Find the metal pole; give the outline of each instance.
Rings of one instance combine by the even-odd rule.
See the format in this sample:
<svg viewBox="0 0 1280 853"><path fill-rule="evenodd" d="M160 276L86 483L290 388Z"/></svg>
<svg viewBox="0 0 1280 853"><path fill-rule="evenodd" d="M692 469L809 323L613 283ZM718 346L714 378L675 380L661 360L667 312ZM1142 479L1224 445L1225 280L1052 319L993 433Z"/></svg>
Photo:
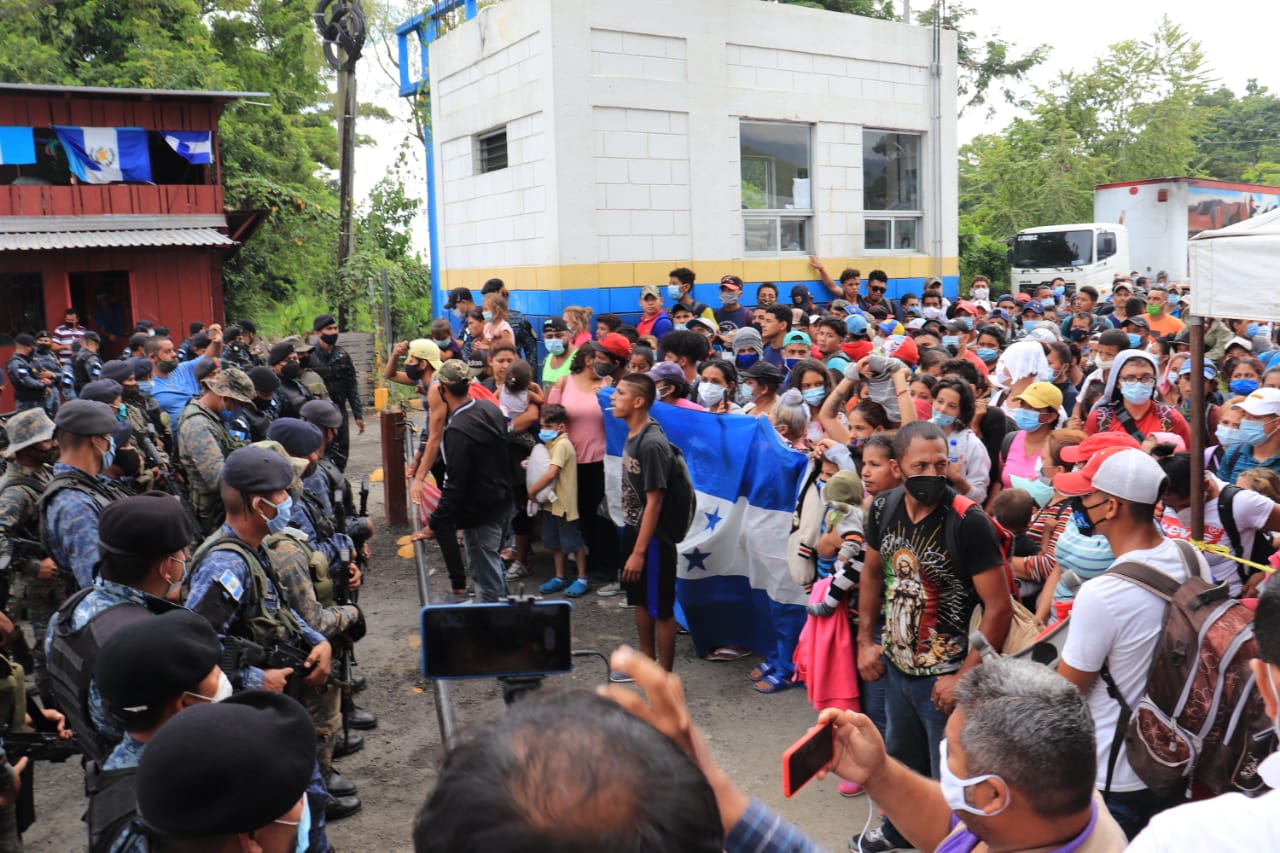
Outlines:
<svg viewBox="0 0 1280 853"><path fill-rule="evenodd" d="M451 685L446 681L437 679L432 681L433 696L441 739L447 751L456 747L458 740L457 726L451 694ZM418 579L420 605L424 607L431 604L429 573L425 556L425 542L419 540L414 543L415 557ZM404 465L410 464L415 453L412 429L406 424L403 430L404 442ZM409 514L416 534L420 529L417 511Z"/></svg>
<svg viewBox="0 0 1280 853"><path fill-rule="evenodd" d="M355 71L338 71L337 99L339 118L340 166L339 171L339 235L337 261L339 272L343 268L353 249L353 191L356 103L356 78ZM339 323L344 326L348 321L346 299L339 299Z"/></svg>
<svg viewBox="0 0 1280 853"><path fill-rule="evenodd" d="M1191 437L1190 458L1191 466L1190 480L1191 488L1191 539L1202 542L1204 536L1204 517L1205 501L1204 478L1204 453L1207 441L1205 412L1206 406L1203 375L1205 359L1204 332L1204 318L1193 315L1188 318L1190 345L1191 375L1191 404L1190 409L1193 421L1190 425Z"/></svg>
<svg viewBox="0 0 1280 853"><path fill-rule="evenodd" d="M384 267L381 271L382 304L383 312L384 345L389 352L395 341L394 332L392 324L392 317L388 273Z"/></svg>

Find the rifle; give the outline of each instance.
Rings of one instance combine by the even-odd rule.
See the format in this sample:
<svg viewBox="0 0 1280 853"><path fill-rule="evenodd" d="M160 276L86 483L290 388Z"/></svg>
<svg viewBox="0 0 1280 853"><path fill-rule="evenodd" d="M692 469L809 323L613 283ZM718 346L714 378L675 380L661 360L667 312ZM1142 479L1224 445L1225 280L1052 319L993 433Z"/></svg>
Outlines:
<svg viewBox="0 0 1280 853"><path fill-rule="evenodd" d="M336 640L340 644L337 674L340 680L341 692L340 705L344 743L350 738L350 719L355 709L352 668L354 643L348 638L342 637ZM339 550L339 566L334 574L335 588L334 594L337 604L355 604L359 593L350 589L350 568L351 552L344 548Z"/></svg>
<svg viewBox="0 0 1280 853"><path fill-rule="evenodd" d="M149 437L143 435L134 437L139 439L142 449L148 460L148 467L156 467L159 471L159 481L165 491L176 498L181 504L192 535L199 537L202 527L184 489L179 486L171 464L164 462L155 445Z"/></svg>
<svg viewBox="0 0 1280 853"><path fill-rule="evenodd" d="M301 690L302 680L311 669L307 664L309 652L283 642L278 642L265 646L244 638L229 635L224 637L221 667L229 676L247 665L265 669L280 669L291 668L295 671L289 678L286 692L295 698ZM335 673L331 672L327 680L328 684L341 686L341 682Z"/></svg>
<svg viewBox="0 0 1280 853"><path fill-rule="evenodd" d="M82 750L75 738L64 739L54 732L16 732L5 726L0 732L0 741L11 764L21 757L26 757L31 761L49 761L55 763L62 763L73 757L81 754Z"/></svg>
<svg viewBox="0 0 1280 853"><path fill-rule="evenodd" d="M47 555L42 543L38 541L16 537L5 537L0 543L0 575L4 575L11 571L12 563L28 559L44 559Z"/></svg>

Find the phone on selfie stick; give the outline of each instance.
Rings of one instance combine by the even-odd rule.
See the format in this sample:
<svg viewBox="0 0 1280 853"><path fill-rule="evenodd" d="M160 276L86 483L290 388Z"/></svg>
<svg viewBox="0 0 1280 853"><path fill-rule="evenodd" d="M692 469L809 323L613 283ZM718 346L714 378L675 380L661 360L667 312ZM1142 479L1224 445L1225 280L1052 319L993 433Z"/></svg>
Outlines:
<svg viewBox="0 0 1280 853"><path fill-rule="evenodd" d="M791 798L809 782L817 773L830 767L834 758L834 720L822 725L813 727L782 754L783 793L785 797Z"/></svg>

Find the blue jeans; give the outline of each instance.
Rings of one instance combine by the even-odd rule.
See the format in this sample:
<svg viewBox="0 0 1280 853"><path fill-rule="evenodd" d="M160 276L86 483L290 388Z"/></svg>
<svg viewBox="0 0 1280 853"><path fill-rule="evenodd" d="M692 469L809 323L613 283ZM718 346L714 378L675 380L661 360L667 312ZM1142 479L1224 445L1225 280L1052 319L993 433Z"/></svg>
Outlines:
<svg viewBox="0 0 1280 853"><path fill-rule="evenodd" d="M1152 817L1165 810L1185 801L1181 796L1164 799L1148 789L1131 792L1113 792L1102 795L1106 806L1129 840L1133 839L1145 828Z"/></svg>
<svg viewBox="0 0 1280 853"><path fill-rule="evenodd" d="M859 674L858 678L859 690L859 701L862 713L873 721L882 738L886 738L887 724L887 712L886 707L888 690L887 675L873 681L867 681ZM877 627L876 638L876 644L882 643L883 625ZM856 649L855 651L855 666L856 664Z"/></svg>
<svg viewBox="0 0 1280 853"><path fill-rule="evenodd" d="M463 529L463 542L471 575L474 582L477 601L494 602L504 599L507 594L505 574L500 554L501 544L506 522L502 520Z"/></svg>
<svg viewBox="0 0 1280 853"><path fill-rule="evenodd" d="M882 680L886 687L886 711L887 721L886 746L888 754L916 772L934 779L939 778L939 750L948 717L934 707L931 696L937 676L914 676L903 674L886 656L883 660L887 673ZM897 846L911 846L886 819L882 828L885 836Z"/></svg>

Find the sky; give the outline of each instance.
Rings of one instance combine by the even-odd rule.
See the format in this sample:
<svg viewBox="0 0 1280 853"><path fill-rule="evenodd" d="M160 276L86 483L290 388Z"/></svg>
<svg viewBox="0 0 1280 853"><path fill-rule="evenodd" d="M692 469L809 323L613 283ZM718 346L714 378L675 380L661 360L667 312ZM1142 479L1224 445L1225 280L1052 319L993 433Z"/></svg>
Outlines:
<svg viewBox="0 0 1280 853"><path fill-rule="evenodd" d="M1035 0L963 0L973 11L967 25L981 36L996 34L1013 44L1018 55L1044 42L1052 46L1048 59L1028 76L1027 95L1032 85L1046 85L1065 70L1085 70L1105 54L1110 44L1128 39L1143 39L1153 33L1163 13L1200 41L1214 80L1240 94L1250 78L1280 94L1280 64L1274 61L1276 33L1280 31L1280 5L1273 0L1217 3L1195 0L1075 0L1069 3L1051 3ZM403 126L391 128L376 122L365 122L359 129L378 138L378 146L360 150L354 188L358 204L394 162ZM981 107L960 117L958 131L961 145L978 134L1000 130L1018 113L1014 107L1001 104L992 118ZM404 108L391 81L382 70L370 66L361 75L361 99L370 99L399 114ZM425 198L422 146L413 146L412 192ZM413 245L426 256L427 238L425 224L414 229ZM926 0L912 0L913 11L926 7Z"/></svg>

